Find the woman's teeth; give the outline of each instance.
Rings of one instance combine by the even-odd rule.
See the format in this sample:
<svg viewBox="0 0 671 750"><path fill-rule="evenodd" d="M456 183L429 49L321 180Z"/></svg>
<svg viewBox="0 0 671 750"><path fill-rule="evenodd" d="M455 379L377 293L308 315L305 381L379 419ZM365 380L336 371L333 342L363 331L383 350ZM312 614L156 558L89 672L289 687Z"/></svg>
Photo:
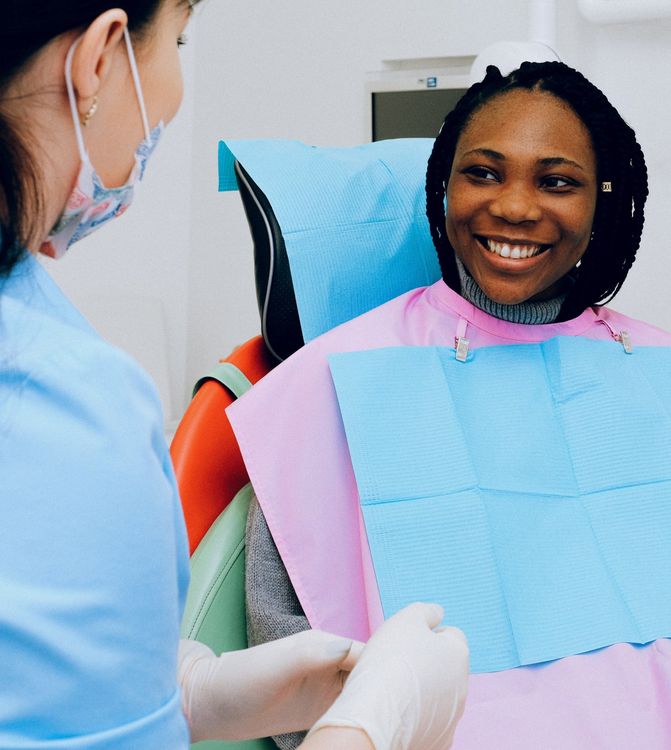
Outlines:
<svg viewBox="0 0 671 750"><path fill-rule="evenodd" d="M499 242L487 239L486 244L489 251L505 258L520 259L533 257L543 250L543 245L531 245L511 244Z"/></svg>

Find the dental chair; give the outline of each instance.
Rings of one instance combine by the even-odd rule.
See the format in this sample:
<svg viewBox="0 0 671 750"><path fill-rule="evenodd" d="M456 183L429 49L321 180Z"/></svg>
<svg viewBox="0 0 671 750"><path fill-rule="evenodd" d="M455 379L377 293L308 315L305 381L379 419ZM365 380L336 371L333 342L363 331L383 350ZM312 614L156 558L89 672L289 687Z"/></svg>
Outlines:
<svg viewBox="0 0 671 750"><path fill-rule="evenodd" d="M192 400L177 429L170 447L171 455L178 481L189 541L190 555L194 552L215 520L248 479L225 409L274 366L276 361L269 352L261 336L256 336L235 350L195 384Z"/></svg>
<svg viewBox="0 0 671 750"><path fill-rule="evenodd" d="M219 144L220 190L239 190L253 240L257 299L261 321L261 334L240 346L195 385L193 398L172 440L171 453L184 510L191 554L191 581L180 635L204 642L217 653L247 647L244 587L244 547L246 516L253 492L225 408L312 337L411 288L434 282L440 273L430 239L419 247L416 236L423 221L423 181L430 140L413 138L346 149L315 149L291 142L268 141ZM204 750L271 750L277 746L269 739L240 742L204 742L197 745ZM401 217L390 238L388 232L378 241L380 201L393 202ZM381 269L392 267L392 272L379 274L382 289L370 282L370 256L382 256ZM337 254L339 241L343 252L354 253L345 263L352 273L323 255ZM408 259L400 263L391 261L397 256L395 242ZM311 258L313 248L321 248L321 254Z"/></svg>

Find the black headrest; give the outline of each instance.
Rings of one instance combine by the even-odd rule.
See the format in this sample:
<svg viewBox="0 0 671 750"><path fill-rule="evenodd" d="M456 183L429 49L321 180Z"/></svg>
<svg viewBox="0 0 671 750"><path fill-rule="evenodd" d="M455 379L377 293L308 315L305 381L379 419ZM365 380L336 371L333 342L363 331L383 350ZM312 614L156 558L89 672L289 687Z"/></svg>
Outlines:
<svg viewBox="0 0 671 750"><path fill-rule="evenodd" d="M255 279L257 299L261 320L262 335L271 354L280 361L287 358L304 344L286 248L280 227L268 199L240 164L236 161L235 172L240 194L254 244Z"/></svg>

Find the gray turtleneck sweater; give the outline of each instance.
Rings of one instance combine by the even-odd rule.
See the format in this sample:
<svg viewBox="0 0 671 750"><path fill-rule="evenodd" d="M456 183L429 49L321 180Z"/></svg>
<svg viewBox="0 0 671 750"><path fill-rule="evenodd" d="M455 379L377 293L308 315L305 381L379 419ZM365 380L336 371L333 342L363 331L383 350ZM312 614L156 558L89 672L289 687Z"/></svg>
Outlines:
<svg viewBox="0 0 671 750"><path fill-rule="evenodd" d="M556 321L567 293L562 294L552 299L537 302L529 301L517 304L500 304L488 298L471 276L458 258L456 258L461 286L460 295L475 306L492 316L508 322L535 325L552 323Z"/></svg>
<svg viewBox="0 0 671 750"><path fill-rule="evenodd" d="M254 496L250 505L246 533L246 596L248 641L250 646L256 645L297 633L310 628L278 552L258 502ZM497 303L487 297L459 261L457 263L461 284L461 296L486 313L506 321L525 324L547 324L555 321L566 295L561 295L551 300L508 305ZM278 736L273 738L281 750L295 750L306 736L303 731Z"/></svg>

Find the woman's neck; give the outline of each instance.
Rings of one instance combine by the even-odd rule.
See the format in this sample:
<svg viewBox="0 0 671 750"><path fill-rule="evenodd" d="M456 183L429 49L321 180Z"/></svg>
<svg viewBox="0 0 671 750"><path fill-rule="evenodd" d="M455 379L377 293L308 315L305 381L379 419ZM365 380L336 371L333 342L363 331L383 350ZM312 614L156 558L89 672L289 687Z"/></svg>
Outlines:
<svg viewBox="0 0 671 750"><path fill-rule="evenodd" d="M489 298L470 275L459 259L456 260L461 286L461 296L475 306L492 316L508 322L535 325L552 323L557 320L561 307L567 295L566 292L548 300L538 301L528 301L517 304L501 304Z"/></svg>

